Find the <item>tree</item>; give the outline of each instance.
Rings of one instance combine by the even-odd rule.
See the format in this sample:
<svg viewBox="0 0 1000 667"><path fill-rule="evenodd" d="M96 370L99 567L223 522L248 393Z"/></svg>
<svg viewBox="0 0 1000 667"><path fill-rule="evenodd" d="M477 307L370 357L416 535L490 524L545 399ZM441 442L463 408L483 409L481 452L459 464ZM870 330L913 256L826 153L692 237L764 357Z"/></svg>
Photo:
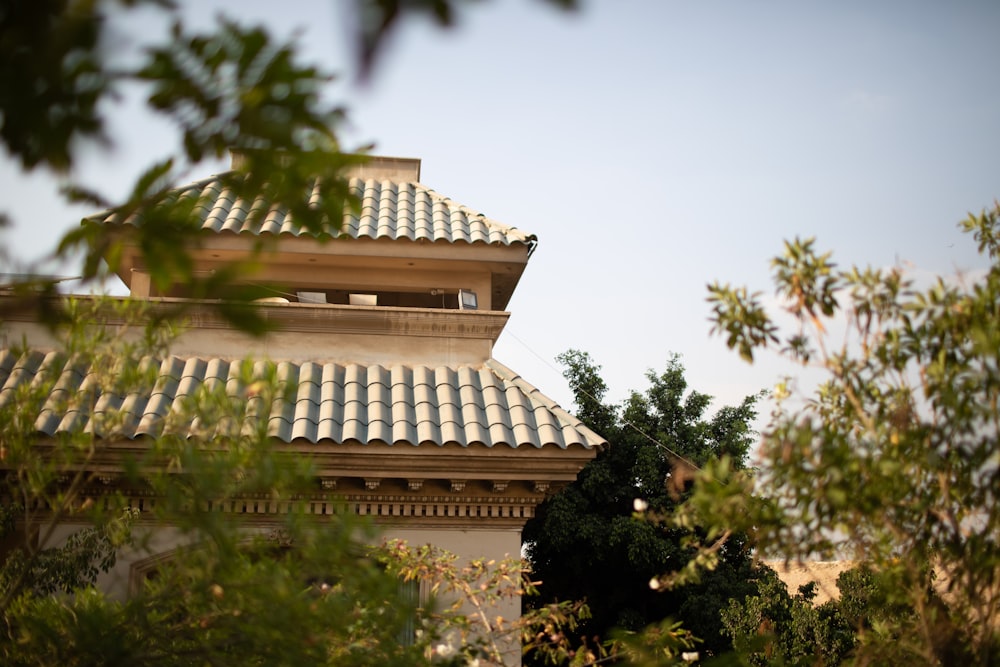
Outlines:
<svg viewBox="0 0 1000 667"><path fill-rule="evenodd" d="M6 665L55 664L291 664L374 665L462 664L482 658L502 665L524 637L528 649L543 655L569 655L576 619L587 612L579 603L539 605L533 615L506 621L488 612L496 603L535 590L522 575L520 561L460 563L448 553L397 543L380 545L372 525L345 511L324 519L309 515L301 498L311 496L317 474L310 462L282 451L268 433L269 411L297 388L280 377L274 363L234 362L227 383L205 383L186 395L157 433L135 447L120 448L132 414L127 397L147 395L162 378L158 359L166 354L174 326L146 315L141 303L68 301L68 324L57 328L63 352L45 354L26 349L0 352L0 363L10 372L0 397L0 490L0 662ZM95 586L97 576L113 565L119 547L157 553L149 542L164 524L180 534L180 546L121 602ZM268 530L211 507L232 498L257 498L289 508ZM40 439L35 422L49 412L77 420L82 426ZM121 488L144 489L152 502L139 514ZM124 483L93 492L97 480L111 464ZM57 390L68 374L86 372L87 381L76 393ZM424 602L406 593L401 584L418 581L436 594ZM99 323L111 306L128 319L127 325L113 329ZM70 523L82 527L63 542L57 532ZM560 630L539 637L538 625ZM146 331L138 337L129 329L140 326Z"/></svg>
<svg viewBox="0 0 1000 667"><path fill-rule="evenodd" d="M722 611L721 618L726 633L732 640L735 653L746 663L753 665L786 664L838 664L846 658L855 643L855 630L843 615L840 601L830 601L814 607L815 583L802 585L796 595L790 595L786 586L770 568L762 566L754 570L758 578L758 591L739 600L732 599Z"/></svg>
<svg viewBox="0 0 1000 667"><path fill-rule="evenodd" d="M778 386L780 403L762 443L763 473L756 487L752 476L711 466L699 475L691 498L676 519L705 522L714 541L733 530L748 529L758 549L792 558L837 557L858 561L872 577L878 608L892 611L878 616L845 609L857 632L856 661L898 664L995 664L1000 656L1000 466L997 459L1000 418L1000 205L962 222L990 264L984 272L917 288L900 270L838 269L827 254L816 252L813 240L787 242L784 254L772 261L777 292L797 326L785 333L762 307L760 295L720 284L709 287L715 329L749 361L758 350L774 348L800 364L819 368L827 378L802 401L792 402L792 385L786 381ZM846 325L847 340L835 342L832 330Z"/></svg>
<svg viewBox="0 0 1000 667"><path fill-rule="evenodd" d="M79 275L91 285L114 273L125 242L140 247L155 287L183 280L192 296L219 300L219 312L242 329L261 333L268 326L250 310L233 304L266 295L259 289L233 285L233 276L253 270L267 246L263 241L249 259L233 262L207 277L194 272L189 252L199 242L189 209L195 204L170 195L180 178L203 161L222 158L233 149L245 158L241 170L221 176L237 196L263 196L290 211L296 224L317 236L332 221L339 222L345 209L361 204L351 200L342 172L347 166L358 163L363 149L345 152L336 135L345 111L323 99L323 88L334 77L317 67L300 62L293 43L276 43L265 27L248 27L221 17L215 30L191 32L171 0L13 0L0 7L0 78L6 83L0 91L0 141L23 170L46 170L70 178L58 196L143 220L141 226L87 223L66 233L53 250L55 259L84 259ZM114 143L107 131L107 106L128 91L141 93L150 112L165 118L177 132L176 150L156 159L137 178L126 201L111 202L72 181L72 168L80 151ZM409 16L428 15L442 28L454 24L456 0L355 0L353 11L358 64L364 76L369 76L386 38ZM156 8L173 27L166 40L123 62L108 55L107 16L139 7ZM34 306L48 320L59 316L45 309L46 298L57 292L55 283L37 278L16 287L23 298L16 307ZM573 8L575 0L546 0L557 7ZM0 225L16 223L0 212Z"/></svg>
<svg viewBox="0 0 1000 667"><path fill-rule="evenodd" d="M200 34L189 31L170 5L153 0L96 1L49 0L7 3L0 13L0 65L7 84L0 96L0 137L11 155L26 170L43 169L68 174L77 152L91 143L110 144L105 128L107 103L127 89L143 90L149 112L166 117L177 131L178 153L157 159L137 179L126 202L110 202L70 182L61 195L100 208L115 208L123 219L133 216L143 221L141 225L107 225L90 222L67 232L55 249L56 257L84 257L80 275L87 281L98 281L116 270L124 243L140 247L154 283L161 289L173 280L187 282L193 295L209 298L226 297L219 311L244 328L259 331L263 325L249 310L229 306L231 300L260 296L231 286L232 276L253 266L255 258L235 263L209 277L196 274L188 252L199 242L190 202L170 195L183 173L206 159L218 158L233 148L247 156L243 170L226 174L227 185L246 197L264 194L293 213L297 223L314 234L352 205L340 171L359 158L342 154L335 135L341 112L321 99L321 90L330 77L313 66L300 64L291 44L275 44L264 28L248 28L223 20L215 31ZM166 44L152 45L133 62L109 62L104 46L107 13L141 5L156 5L174 25ZM38 305L54 292L54 284L35 281L22 294Z"/></svg>
<svg viewBox="0 0 1000 667"><path fill-rule="evenodd" d="M71 326L58 328L65 353L31 362L39 354L20 349L4 356L20 359L22 381L9 383L1 410L5 510L19 520L5 522L6 536L17 539L2 565L0 656L5 664L181 664L217 662L224 657L251 664L297 664L311 661L335 664L365 664L351 645L388 639L401 632L406 614L417 611L398 600L396 615L375 621L363 615L374 599L395 599L398 582L355 546L351 534L364 528L347 518L315 531L294 511L272 536L247 533L239 523L203 509L208 501L257 488L273 498L289 498L307 479L308 467L285 460L273 451L258 409L288 388L276 380L271 367L259 375L250 362L238 369L248 400L232 402L221 387L205 387L188 397L181 421L197 418L214 425L212 439L187 439L167 423L162 434L132 456L120 457L121 474L132 484L144 484L158 500L144 515L144 522L169 523L186 537L184 547L126 602L112 600L93 586L98 572L112 565L116 549L129 541L139 550L152 533L147 529L128 530L135 516L116 491L97 498L85 492L98 460L113 460L113 440L130 416L119 399L98 410L98 401L151 389L158 364L147 363L168 344L163 324L150 323L145 336L133 337L125 326L114 330L94 325L101 308L70 302L67 309ZM46 443L38 441L35 421L47 405L63 413L85 415L91 428L71 430ZM87 390L63 395L60 406L51 406L54 386L72 365L88 370ZM420 648L401 648L363 659L373 664L391 663ZM54 530L70 521L84 528L61 547ZM148 319L137 305L117 306L133 317L133 327ZM355 624L331 624L325 619L361 616ZM327 588L314 577L343 577Z"/></svg>
<svg viewBox="0 0 1000 667"><path fill-rule="evenodd" d="M689 391L679 356L671 357L663 373L648 372L649 387L644 393L634 392L620 407L603 402L607 388L589 355L572 349L559 357L575 397L578 418L608 439L610 446L582 470L576 481L542 504L523 532L532 572L540 581L541 601L584 599L589 604L593 617L582 624L580 632L609 639L614 628L636 633L671 616L704 642L704 650L717 653L728 646L717 615L732 596L740 597L755 590L749 582L750 557L736 538L725 546L722 566L698 585L672 594L651 590L650 581L665 570L681 567L691 556L678 531L634 518L637 503L652 513L668 513L681 499L691 472L715 456L729 456L743 464L753 440L752 425L758 396L749 396L738 406L721 408L711 419L705 416L712 398L697 391Z"/></svg>
<svg viewBox="0 0 1000 667"><path fill-rule="evenodd" d="M62 353L46 360L29 350L8 351L4 362L22 356L27 377L0 398L0 547L0 660L5 664L448 664L484 657L499 662L497 636L527 631L530 625L467 616L455 606L422 607L400 593L400 582L421 573L432 586L474 608L530 588L519 576L520 563L457 565L449 556L392 545L369 547L371 527L344 514L321 529L295 510L269 533L248 534L238 522L202 509L208 501L250 491L271 499L291 500L313 476L309 466L273 451L262 420L272 399L294 389L277 379L273 364L238 364L239 401L209 386L189 397L180 419L214 425L211 440L182 437L168 428L141 452L115 460L130 483L146 485L159 501L144 520L170 524L188 541L126 601L111 600L93 585L124 544L142 550L150 532L113 492L96 501L81 490L94 477L92 461L109 455L106 443L129 417L120 399L157 381L153 359L165 356L175 320L149 317L132 304L116 313L144 331L136 337L101 325L104 309L50 299L56 290L53 281L35 279L8 287L22 296L11 307L36 309L62 340ZM110 142L105 117L108 102L128 87L144 90L148 109L167 118L177 132L177 149L139 174L127 200L110 203L70 182L62 195L141 220L139 225L83 225L67 233L54 249L57 257L83 256L82 276L92 282L115 270L124 243L139 247L155 285L184 281L194 297L217 298L219 312L247 331L261 331L264 324L240 304L259 294L233 286L232 277L249 270L268 248L262 241L253 257L204 276L194 273L189 253L199 242L190 202L171 193L184 171L235 148L246 158L242 170L224 177L235 193L266 197L287 208L306 231L317 233L352 205L340 171L362 158L342 152L336 133L341 111L321 99L328 74L298 61L293 44L275 44L267 30L224 20L212 31L192 33L169 2L158 0L16 0L0 7L0 139L21 168L69 174L80 149ZM168 38L128 62L110 62L104 48L107 13L155 5L174 26ZM65 397L59 408L77 413L93 427L39 445L34 424L64 369L89 368L89 390ZM408 12L432 11L444 19L453 2L358 1L366 68L390 26ZM539 617L552 627L572 627L579 605L540 606ZM82 529L62 543L55 527L70 520ZM565 641L535 641L538 650L569 651ZM98 411L101 398L113 400Z"/></svg>

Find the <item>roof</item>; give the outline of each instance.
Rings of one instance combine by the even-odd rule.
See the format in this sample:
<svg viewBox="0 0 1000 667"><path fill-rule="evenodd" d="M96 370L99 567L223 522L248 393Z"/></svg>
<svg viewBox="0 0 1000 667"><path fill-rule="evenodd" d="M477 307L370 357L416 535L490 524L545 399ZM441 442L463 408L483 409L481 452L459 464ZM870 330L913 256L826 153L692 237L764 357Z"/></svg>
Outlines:
<svg viewBox="0 0 1000 667"><path fill-rule="evenodd" d="M535 245L536 237L500 223L442 196L418 182L395 182L387 180L350 178L349 182L350 192L360 203L359 211L346 210L340 229L330 228L329 236L341 238L359 238L510 245L516 244ZM200 201L196 209L200 216L202 229L211 232L242 235L309 236L310 232L297 225L287 211L258 196L252 200L240 198L224 181L236 172L227 172L177 188L176 193L179 198L196 197ZM109 224L136 224L137 219L134 215L122 220L119 213L112 210L92 215L92 220Z"/></svg>
<svg viewBox="0 0 1000 667"><path fill-rule="evenodd" d="M0 411L12 403L19 387L31 384L44 389L43 404L34 423L39 434L50 436L82 431L110 437L89 413L67 405L69 397L92 396L95 416L119 412L123 424L113 437L128 439L172 433L189 437L212 438L222 426L180 418L190 398L203 388L223 390L229 398L246 403L248 415L262 415L267 421L268 434L282 442L387 444L420 446L447 445L523 448L569 447L600 448L607 442L506 367L492 359L479 366L436 367L395 365L391 366L325 363L256 362L250 370L244 362L214 358L172 356L161 360L145 358L140 366L154 371L155 383L142 389L124 392L100 391L93 367L53 352L1 350L0 355ZM253 391L253 378L267 377L271 372L288 389L285 396L274 400L269 409Z"/></svg>

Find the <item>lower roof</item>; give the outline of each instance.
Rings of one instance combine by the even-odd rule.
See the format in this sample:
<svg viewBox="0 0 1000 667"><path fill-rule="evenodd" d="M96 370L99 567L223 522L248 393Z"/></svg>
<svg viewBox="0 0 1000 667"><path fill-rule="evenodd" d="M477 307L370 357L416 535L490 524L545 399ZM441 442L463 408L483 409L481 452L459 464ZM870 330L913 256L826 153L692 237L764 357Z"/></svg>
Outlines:
<svg viewBox="0 0 1000 667"><path fill-rule="evenodd" d="M208 439L233 429L251 428L265 419L268 435L284 443L409 445L422 447L447 445L521 448L598 449L608 443L504 365L492 359L480 365L440 366L392 366L304 362L250 362L219 358L185 357L145 358L138 367L145 380L126 388L121 382L130 375L118 369L103 380L99 365L53 352L1 350L0 355L0 411L13 407L20 392L33 386L39 393L35 427L40 435L49 436L84 431L106 438L127 439L168 434ZM212 391L236 407L244 422L237 425L187 417L196 398ZM266 378L273 378L279 391L272 397Z"/></svg>

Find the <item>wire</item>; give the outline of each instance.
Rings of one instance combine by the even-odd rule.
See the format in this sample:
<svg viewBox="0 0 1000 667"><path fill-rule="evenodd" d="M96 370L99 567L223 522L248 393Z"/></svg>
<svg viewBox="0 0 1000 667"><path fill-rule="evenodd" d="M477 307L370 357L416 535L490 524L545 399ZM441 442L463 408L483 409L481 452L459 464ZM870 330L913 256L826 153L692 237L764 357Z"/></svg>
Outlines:
<svg viewBox="0 0 1000 667"><path fill-rule="evenodd" d="M277 289L271 285L262 283L254 282L250 282L254 287L258 287L262 289L280 296L289 297L297 299L298 297L296 293L282 291Z"/></svg>
<svg viewBox="0 0 1000 667"><path fill-rule="evenodd" d="M652 443L661 448L687 465L699 471L703 468L686 457L678 453L668 446L649 435L632 422L622 417L622 422L643 437ZM519 337L509 327L504 330L529 352L548 367L552 371L562 375L564 374L546 359L532 349L524 340ZM601 404L601 400L581 387L575 389L597 403Z"/></svg>
<svg viewBox="0 0 1000 667"><path fill-rule="evenodd" d="M691 468L701 471L702 467L651 436L632 422L623 417L622 422L651 443L661 448ZM529 352L555 373L562 375L562 371L554 366L537 352L508 327L504 330ZM296 294L282 291L267 285L258 284L258 286L279 295L298 298ZM578 391L597 403L601 403L600 399L578 386Z"/></svg>

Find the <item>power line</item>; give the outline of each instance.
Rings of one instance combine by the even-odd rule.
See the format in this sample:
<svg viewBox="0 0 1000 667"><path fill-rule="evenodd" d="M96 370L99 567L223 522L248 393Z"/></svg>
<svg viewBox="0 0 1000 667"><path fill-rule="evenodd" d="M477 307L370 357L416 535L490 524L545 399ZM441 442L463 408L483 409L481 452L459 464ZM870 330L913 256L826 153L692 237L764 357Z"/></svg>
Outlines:
<svg viewBox="0 0 1000 667"><path fill-rule="evenodd" d="M701 472L702 467L651 436L632 422L622 417L621 421L641 436L662 449L685 464ZM555 367L546 359L539 354L522 339L513 332L509 327L504 330L529 352L554 372L563 375L562 371ZM601 400L582 387L577 387L576 391L578 391L597 403L601 405Z"/></svg>

